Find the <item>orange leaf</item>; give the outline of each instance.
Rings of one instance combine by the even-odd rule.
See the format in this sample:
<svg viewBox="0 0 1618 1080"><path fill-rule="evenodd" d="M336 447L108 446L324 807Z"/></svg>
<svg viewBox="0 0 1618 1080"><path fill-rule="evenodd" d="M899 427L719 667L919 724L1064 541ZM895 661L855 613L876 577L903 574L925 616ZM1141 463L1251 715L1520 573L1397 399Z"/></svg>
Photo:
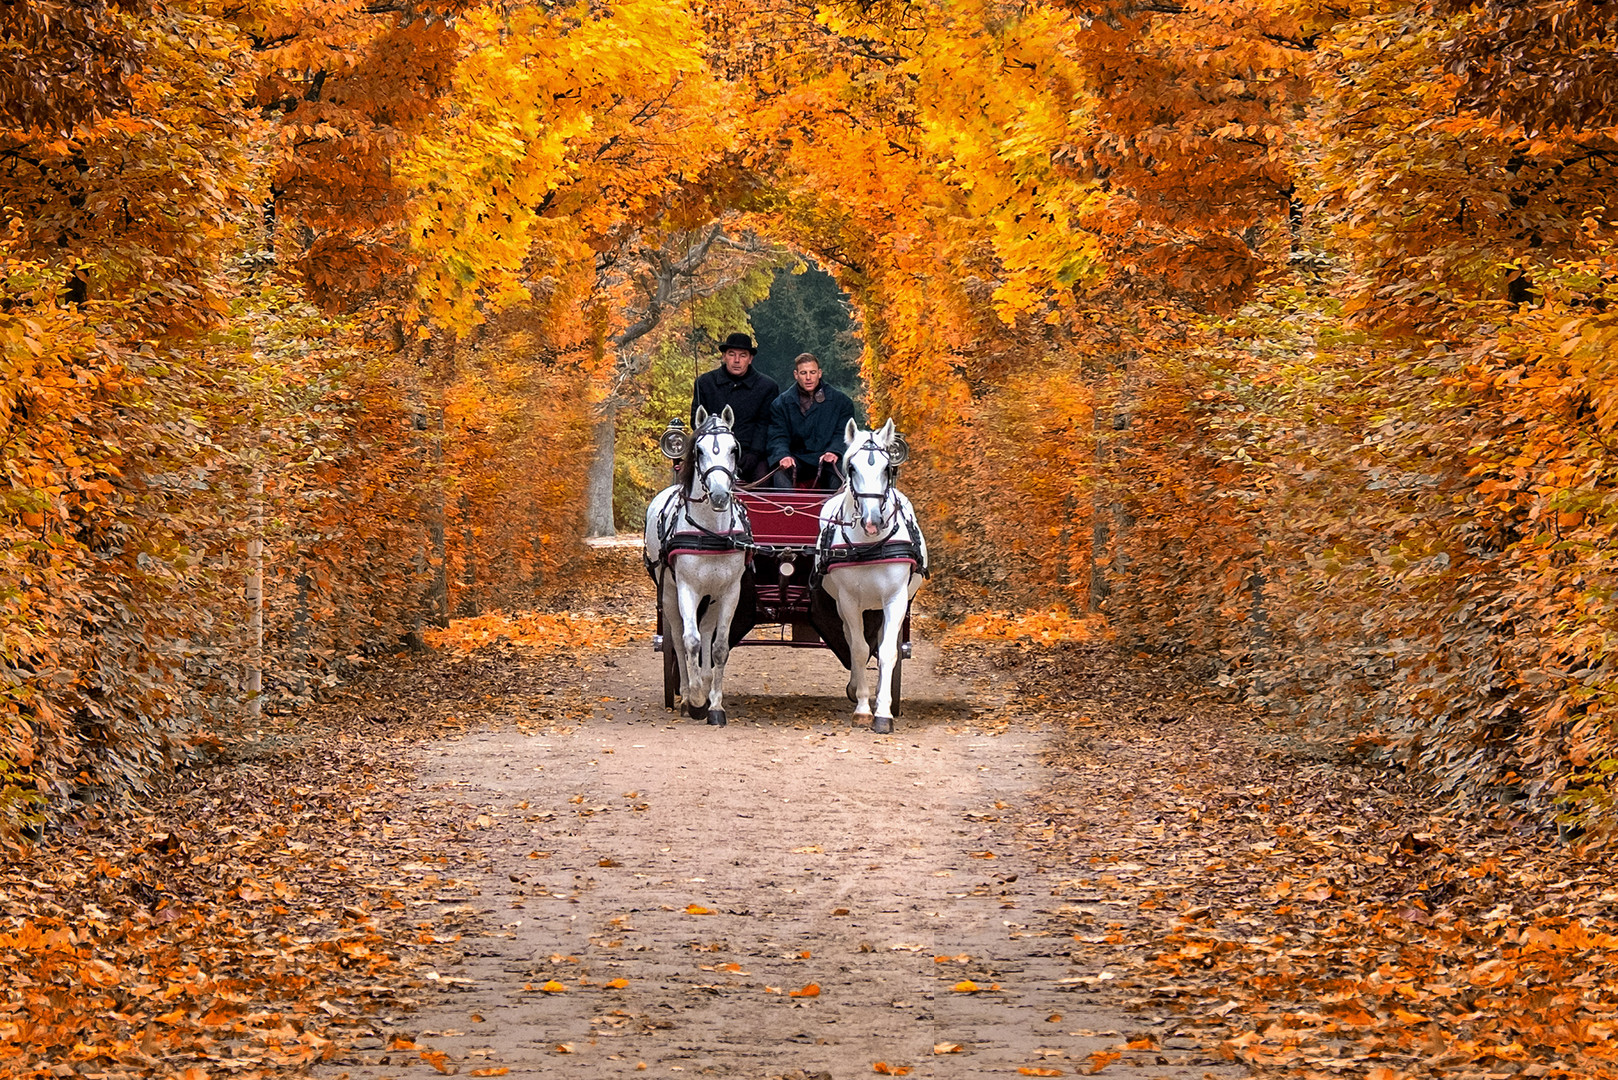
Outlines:
<svg viewBox="0 0 1618 1080"><path fill-rule="evenodd" d="M1061 1070L1047 1067L1035 1067L1025 1066L1018 1069L1018 1073L1022 1075L1046 1077L1054 1077L1066 1075Z"/></svg>
<svg viewBox="0 0 1618 1080"><path fill-rule="evenodd" d="M789 996L794 997L819 997L821 990L819 984L815 983L810 983L798 990L790 991Z"/></svg>
<svg viewBox="0 0 1618 1080"><path fill-rule="evenodd" d="M628 980L621 978L616 978L604 984L607 988L614 989L621 989L625 988L629 985Z"/></svg>
<svg viewBox="0 0 1618 1080"><path fill-rule="evenodd" d="M952 990L959 993L975 993L981 991L983 988L971 980L961 980L952 986Z"/></svg>
<svg viewBox="0 0 1618 1080"><path fill-rule="evenodd" d="M901 1076L907 1075L911 1070L909 1066L890 1065L885 1062L878 1062L873 1065L873 1072L880 1075Z"/></svg>
<svg viewBox="0 0 1618 1080"><path fill-rule="evenodd" d="M1121 1053L1114 1051L1098 1051L1089 1055L1090 1068L1088 1074L1093 1075L1101 1071L1109 1064L1121 1058Z"/></svg>
<svg viewBox="0 0 1618 1080"><path fill-rule="evenodd" d="M958 1043L937 1043L933 1048L933 1055L955 1054L963 1052L963 1046Z"/></svg>
<svg viewBox="0 0 1618 1080"><path fill-rule="evenodd" d="M509 1074L510 1069L506 1067L493 1067L473 1070L468 1075L472 1077L488 1077L503 1076Z"/></svg>
<svg viewBox="0 0 1618 1080"><path fill-rule="evenodd" d="M445 1051L427 1050L421 1050L420 1055L421 1059L428 1062L440 1073L448 1075L455 1071L448 1065L448 1055Z"/></svg>
<svg viewBox="0 0 1618 1080"><path fill-rule="evenodd" d="M706 907L693 903L685 909L687 914L694 915L711 915L715 913L712 910Z"/></svg>
<svg viewBox="0 0 1618 1080"><path fill-rule="evenodd" d="M543 992L548 993L558 993L568 991L566 985L554 979L548 981L541 985L538 989Z"/></svg>

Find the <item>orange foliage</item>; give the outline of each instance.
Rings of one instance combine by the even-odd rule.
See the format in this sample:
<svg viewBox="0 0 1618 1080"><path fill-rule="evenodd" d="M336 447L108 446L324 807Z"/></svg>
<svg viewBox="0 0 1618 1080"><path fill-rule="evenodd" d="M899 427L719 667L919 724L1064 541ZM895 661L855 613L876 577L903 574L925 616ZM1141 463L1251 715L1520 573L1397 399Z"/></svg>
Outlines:
<svg viewBox="0 0 1618 1080"><path fill-rule="evenodd" d="M1045 612L1011 613L1003 612L969 614L951 626L946 641L954 639L1001 640L1028 640L1044 644L1071 641L1089 641L1105 635L1105 622L1097 617L1078 617L1059 609Z"/></svg>
<svg viewBox="0 0 1618 1080"><path fill-rule="evenodd" d="M645 618L564 612L552 613L528 611L508 614L504 612L453 620L445 629L428 631L425 636L429 644L469 652L489 644L511 645L548 651L611 647L627 643L632 637L650 631L650 622Z"/></svg>
<svg viewBox="0 0 1618 1080"><path fill-rule="evenodd" d="M936 540L938 595L952 607L1098 610L1131 642L1193 657L1233 690L1357 726L1452 789L1577 799L1609 823L1618 751L1610 724L1606 357L1614 272L1605 206L1617 157L1600 14L1592 5L1387 4L1359 10L1272 4L961 3L946 5L630 0L569 10L453 2L395 11L306 0L237 10L130 3L47 20L22 9L0 15L8 50L40 63L30 81L0 76L0 198L16 218L4 239L0 334L7 374L6 630L5 756L24 787L60 793L78 773L130 782L178 752L172 736L242 698L242 665L261 659L243 587L263 565L269 700L301 696L367 655L522 595L569 559L591 426L633 372L627 307L675 303L647 270L669 244L719 221L770 236L831 267L860 308L871 411L915 436L905 481ZM1078 634L1079 619L1015 632Z"/></svg>

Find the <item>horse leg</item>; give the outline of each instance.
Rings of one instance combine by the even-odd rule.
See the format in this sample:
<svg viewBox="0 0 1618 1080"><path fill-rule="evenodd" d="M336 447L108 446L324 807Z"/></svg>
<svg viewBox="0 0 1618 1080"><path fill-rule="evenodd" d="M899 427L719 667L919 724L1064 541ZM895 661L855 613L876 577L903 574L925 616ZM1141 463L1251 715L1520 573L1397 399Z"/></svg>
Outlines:
<svg viewBox="0 0 1618 1080"><path fill-rule="evenodd" d="M707 709L707 681L702 659L702 642L698 613L700 599L695 588L680 588L678 592L678 602L682 631L682 647L685 658L685 682L684 699L687 713L694 718L705 718Z"/></svg>
<svg viewBox="0 0 1618 1080"><path fill-rule="evenodd" d="M727 721L723 701L723 681L729 653L729 633L739 599L739 589L724 594L714 606L716 616L711 641L710 652L712 663L709 687L707 723L714 726L725 726Z"/></svg>
<svg viewBox="0 0 1618 1080"><path fill-rule="evenodd" d="M864 635L863 614L860 601L856 593L845 597L839 597L838 608L844 624L845 635L849 644L851 657L849 693L854 702L853 721L858 723L871 716L871 710L866 669L870 658L870 649ZM842 573L856 573L853 569Z"/></svg>
<svg viewBox="0 0 1618 1080"><path fill-rule="evenodd" d="M679 696L676 706L677 711L681 710L689 694L690 676L684 639L684 622L678 599L678 586L671 572L665 571L663 605L664 632L670 643L671 650L674 655L679 676Z"/></svg>
<svg viewBox="0 0 1618 1080"><path fill-rule="evenodd" d="M898 639L909 600L908 591L902 588L889 598L883 609L883 624L878 649L877 698L872 730L878 733L890 733L892 729L892 679L898 659Z"/></svg>

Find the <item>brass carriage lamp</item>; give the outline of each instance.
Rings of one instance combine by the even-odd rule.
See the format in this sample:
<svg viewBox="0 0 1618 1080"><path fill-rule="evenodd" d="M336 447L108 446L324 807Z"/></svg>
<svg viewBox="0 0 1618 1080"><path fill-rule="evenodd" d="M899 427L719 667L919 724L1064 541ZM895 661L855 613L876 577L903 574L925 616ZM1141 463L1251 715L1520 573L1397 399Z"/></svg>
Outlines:
<svg viewBox="0 0 1618 1080"><path fill-rule="evenodd" d="M683 420L679 417L675 417L670 420L666 429L659 439L659 449L664 456L671 460L678 460L685 456L688 446L688 435Z"/></svg>

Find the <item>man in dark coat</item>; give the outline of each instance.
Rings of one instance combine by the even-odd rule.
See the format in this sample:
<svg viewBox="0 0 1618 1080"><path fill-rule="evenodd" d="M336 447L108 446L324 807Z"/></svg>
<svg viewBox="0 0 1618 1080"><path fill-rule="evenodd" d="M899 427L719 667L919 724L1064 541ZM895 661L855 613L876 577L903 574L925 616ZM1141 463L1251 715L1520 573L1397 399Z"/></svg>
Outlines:
<svg viewBox="0 0 1618 1080"><path fill-rule="evenodd" d="M734 432L740 446L740 481L746 483L760 479L770 468L765 456L772 404L779 393L779 387L772 379L751 367L757 349L749 335L734 332L721 344L721 366L700 376L695 382L691 407L693 429L698 405L705 407L710 414L719 415L727 405L732 409L735 421Z"/></svg>
<svg viewBox="0 0 1618 1080"><path fill-rule="evenodd" d="M773 480L775 487L788 488L800 485L834 490L841 484L837 464L846 448L844 440L847 421L855 417L854 403L845 393L822 383L821 365L813 354L802 353L794 361L794 386L777 396L771 408L767 457L771 466L780 466Z"/></svg>

